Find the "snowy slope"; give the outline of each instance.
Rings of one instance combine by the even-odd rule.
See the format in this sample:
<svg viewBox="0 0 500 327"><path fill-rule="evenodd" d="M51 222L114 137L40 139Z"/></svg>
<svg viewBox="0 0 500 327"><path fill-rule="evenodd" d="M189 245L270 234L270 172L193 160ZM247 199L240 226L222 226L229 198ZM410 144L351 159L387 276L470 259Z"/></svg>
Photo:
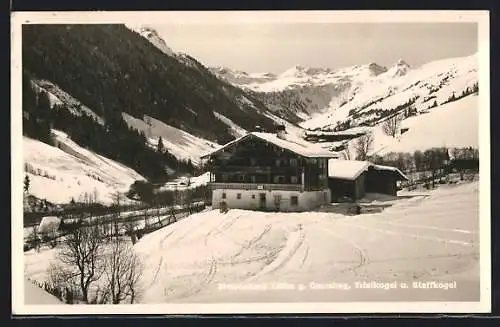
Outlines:
<svg viewBox="0 0 500 327"><path fill-rule="evenodd" d="M91 117L95 119L99 124L104 125L104 119L98 115L91 109L82 104L82 103L73 97L58 86L50 81L45 80L33 79L32 84L37 91L43 91L47 92L50 101L52 106L59 104L65 104L72 114L79 116L86 115Z"/></svg>
<svg viewBox="0 0 500 327"><path fill-rule="evenodd" d="M141 284L143 288L141 303L187 302L227 303L234 302L284 302L408 301L479 301L479 245L478 182L456 186L444 186L427 194L380 202L393 204L380 213L346 216L330 212L270 213L236 210L223 214L216 210L195 214L141 238L134 248L141 257L145 267ZM456 289L411 289L407 290L367 289L356 289L355 282L375 282L381 283L432 281L458 283ZM45 272L56 251L47 249L40 252L29 251L25 253L25 275L42 282ZM299 292L294 288L300 285L304 286Z"/></svg>
<svg viewBox="0 0 500 327"><path fill-rule="evenodd" d="M24 304L29 305L43 305L45 304L58 305L65 304L54 296L45 291L41 288L29 280L25 278L24 285Z"/></svg>
<svg viewBox="0 0 500 327"><path fill-rule="evenodd" d="M92 194L96 191L98 196L98 201L104 203L112 203L111 194L117 191L124 192L128 190L130 185L136 180L145 180L142 176L133 170L119 163L94 153L81 147L70 139L63 132L52 130L59 148L23 136L23 156L26 170L29 165L30 194L53 203L68 203L73 197L77 202L85 193Z"/></svg>
<svg viewBox="0 0 500 327"><path fill-rule="evenodd" d="M380 125L374 129L375 143L374 148L378 154L383 154L389 152L413 152L417 150L425 150L434 147L479 147L479 99L477 95L471 95L456 101L445 104L432 109L429 113L411 117L403 121L401 127L408 128L407 132L395 139L384 134Z"/></svg>
<svg viewBox="0 0 500 327"><path fill-rule="evenodd" d="M242 136L246 134L247 132L246 130L239 126L231 120L223 115L219 113L214 111L214 114L217 118L230 127L231 130L233 135L237 138Z"/></svg>
<svg viewBox="0 0 500 327"><path fill-rule="evenodd" d="M161 136L165 149L179 159L191 159L195 164L200 162L200 155L213 149L219 146L219 145L215 143L190 134L184 131L166 124L161 121L148 116L144 116L144 119L139 119L125 113L121 114L128 125L140 131L144 131L145 135L149 139L152 146L156 147L160 136Z"/></svg>

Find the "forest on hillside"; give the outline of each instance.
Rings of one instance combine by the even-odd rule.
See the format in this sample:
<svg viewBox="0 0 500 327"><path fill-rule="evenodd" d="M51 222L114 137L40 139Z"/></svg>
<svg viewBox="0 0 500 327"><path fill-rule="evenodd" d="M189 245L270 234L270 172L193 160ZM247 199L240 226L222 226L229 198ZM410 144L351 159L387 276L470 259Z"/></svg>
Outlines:
<svg viewBox="0 0 500 327"><path fill-rule="evenodd" d="M141 117L146 114L188 132L222 144L234 139L227 125L218 120L212 112L217 111L248 131L254 130L256 125L269 130L273 130L274 122L261 113L268 110L265 105L253 96L218 79L202 65L191 58L189 65L165 54L144 38L123 25L24 25L22 42L23 54L23 69L34 78L48 80L56 84L106 120L113 119L117 113L126 112L135 117Z"/></svg>
<svg viewBox="0 0 500 327"><path fill-rule="evenodd" d="M52 128L63 131L69 135L73 141L101 155L127 165L151 181L159 182L168 180L167 167L183 173L194 174L196 169L190 161L179 160L173 155L167 152L161 144L156 149L149 146L144 133L129 127L118 112L107 119L104 125L99 124L94 118L85 114L81 116L75 115L63 104L56 104L52 107L47 93L43 91L37 92L31 85L29 76L24 73L23 80L23 135L39 140L50 145L55 145L52 139L51 132Z"/></svg>

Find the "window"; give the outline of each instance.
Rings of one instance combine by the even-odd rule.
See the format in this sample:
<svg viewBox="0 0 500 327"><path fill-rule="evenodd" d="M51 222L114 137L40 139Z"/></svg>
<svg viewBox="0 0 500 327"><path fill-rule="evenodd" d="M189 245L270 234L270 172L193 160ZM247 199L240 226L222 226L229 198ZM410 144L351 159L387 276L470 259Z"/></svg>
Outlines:
<svg viewBox="0 0 500 327"><path fill-rule="evenodd" d="M285 182L285 177L283 176L274 176L273 179L274 183L277 184L284 184Z"/></svg>
<svg viewBox="0 0 500 327"><path fill-rule="evenodd" d="M251 166L255 166L256 164L256 159L254 158L250 158L250 164Z"/></svg>
<svg viewBox="0 0 500 327"><path fill-rule="evenodd" d="M290 158L290 166L296 167L297 165L297 160L296 158L292 158L291 160Z"/></svg>
<svg viewBox="0 0 500 327"><path fill-rule="evenodd" d="M280 159L276 159L275 162L276 167L280 167L281 165L281 160Z"/></svg>
<svg viewBox="0 0 500 327"><path fill-rule="evenodd" d="M241 199L241 193L237 193L237 199Z"/></svg>
<svg viewBox="0 0 500 327"><path fill-rule="evenodd" d="M251 176L251 181L252 183L256 183L256 176L254 175Z"/></svg>
<svg viewBox="0 0 500 327"><path fill-rule="evenodd" d="M227 182L228 180L228 175L226 174L221 174L221 178L223 182Z"/></svg>
<svg viewBox="0 0 500 327"><path fill-rule="evenodd" d="M252 194L251 198L254 199L255 199L255 194Z"/></svg>
<svg viewBox="0 0 500 327"><path fill-rule="evenodd" d="M293 206L297 206L298 204L298 196L291 196L291 205Z"/></svg>
<svg viewBox="0 0 500 327"><path fill-rule="evenodd" d="M243 182L245 180L245 176L241 174L237 175L237 180L241 182Z"/></svg>
<svg viewBox="0 0 500 327"><path fill-rule="evenodd" d="M280 204L281 200L281 195L275 195L274 198L274 204L278 206Z"/></svg>
<svg viewBox="0 0 500 327"><path fill-rule="evenodd" d="M226 199L226 193L222 193L222 199Z"/></svg>
<svg viewBox="0 0 500 327"><path fill-rule="evenodd" d="M296 176L291 176L291 183L293 184L297 184L298 182L298 177Z"/></svg>

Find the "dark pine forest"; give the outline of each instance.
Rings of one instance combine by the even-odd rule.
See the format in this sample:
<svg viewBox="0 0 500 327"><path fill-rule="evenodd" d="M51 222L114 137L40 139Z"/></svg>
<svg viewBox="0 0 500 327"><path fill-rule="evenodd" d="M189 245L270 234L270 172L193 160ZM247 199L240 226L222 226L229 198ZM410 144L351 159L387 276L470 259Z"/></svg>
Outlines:
<svg viewBox="0 0 500 327"><path fill-rule="evenodd" d="M188 132L222 144L234 139L227 126L216 118L212 111L219 112L247 130L254 130L257 125L266 130L273 130L274 122L261 114L268 109L258 99L218 79L197 61L187 55L183 60L166 55L143 37L122 25L23 25L23 92L24 134L50 144L50 127L60 129L69 134L74 141L98 153L126 164L152 180L166 179L165 164L178 171L191 172L195 169L191 163L177 160L173 155L147 146L144 134L129 128L120 114L124 112L140 119L146 114ZM46 93L33 90L30 84L30 79L46 79L56 84L104 119L105 124L101 125L90 116L73 114L62 105L58 105L51 109ZM242 101L243 95L251 101Z"/></svg>

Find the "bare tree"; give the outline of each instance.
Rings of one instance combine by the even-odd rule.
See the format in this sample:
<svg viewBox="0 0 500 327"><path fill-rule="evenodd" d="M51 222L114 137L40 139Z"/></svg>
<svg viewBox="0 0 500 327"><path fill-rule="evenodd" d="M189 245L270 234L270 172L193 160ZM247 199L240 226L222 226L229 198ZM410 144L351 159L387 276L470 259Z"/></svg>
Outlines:
<svg viewBox="0 0 500 327"><path fill-rule="evenodd" d="M112 226L113 230L112 234L114 234L116 238L117 237L119 236L119 226L118 222L120 218L121 213L122 195L120 192L116 191L116 192L112 194L113 204L113 209Z"/></svg>
<svg viewBox="0 0 500 327"><path fill-rule="evenodd" d="M51 225L49 228L49 229L46 234L46 235L48 242L50 248L54 248L57 246L58 240L57 241L59 225Z"/></svg>
<svg viewBox="0 0 500 327"><path fill-rule="evenodd" d="M350 144L351 143L347 143L345 146L344 150L342 150L341 155L343 156L344 160L354 160L355 156L355 152L353 148Z"/></svg>
<svg viewBox="0 0 500 327"><path fill-rule="evenodd" d="M144 226L143 230L145 231L147 230L149 226L148 219L149 218L148 213L148 208L146 205L143 210Z"/></svg>
<svg viewBox="0 0 500 327"><path fill-rule="evenodd" d="M155 209L155 215L157 219L158 223L160 227L164 227L163 226L161 219L161 204L160 197L161 196L157 195L153 198L153 205Z"/></svg>
<svg viewBox="0 0 500 327"><path fill-rule="evenodd" d="M385 121L383 123L382 128L385 134L394 138L397 136L403 119L402 115L398 114L389 118Z"/></svg>
<svg viewBox="0 0 500 327"><path fill-rule="evenodd" d="M432 148L424 152L424 163L428 171L429 169L431 173L432 183L432 188L436 187L435 186L435 178L437 177L438 173L443 167L444 164L447 159L447 148Z"/></svg>
<svg viewBox="0 0 500 327"><path fill-rule="evenodd" d="M28 243L34 248L36 252L39 252L40 248L40 238L38 234L38 226L36 225L35 224L32 228L32 230L28 237Z"/></svg>
<svg viewBox="0 0 500 327"><path fill-rule="evenodd" d="M356 159L359 160L366 160L368 156L368 154L371 150L373 145L374 139L373 135L371 132L367 132L367 133L359 137L354 141L354 146L353 144L356 154Z"/></svg>
<svg viewBox="0 0 500 327"><path fill-rule="evenodd" d="M102 258L103 250L102 236L98 225L94 224L88 226L83 226L71 232L66 238L64 245L59 253L58 258L63 264L72 269L77 277L80 290L82 294L82 300L89 304L88 294L90 285L99 280L103 272Z"/></svg>
<svg viewBox="0 0 500 327"><path fill-rule="evenodd" d="M424 155L422 151L418 150L416 150L413 155L415 168L417 172L423 171L425 170Z"/></svg>
<svg viewBox="0 0 500 327"><path fill-rule="evenodd" d="M143 268L139 258L134 252L133 248L129 244L122 240L118 239L114 239L111 244L109 251L105 257L105 269L104 278L106 285L105 289L108 293L112 304L117 304L121 303L127 299L129 299L131 304L135 300L139 292L139 282Z"/></svg>
<svg viewBox="0 0 500 327"><path fill-rule="evenodd" d="M78 289L77 287L78 283L76 279L77 274L68 269L67 270L63 265L51 263L47 270L47 281L45 285L45 290L53 294L58 295L58 297L65 302L71 304L75 302Z"/></svg>
<svg viewBox="0 0 500 327"><path fill-rule="evenodd" d="M188 215L190 215L194 212L193 203L194 198L192 190L188 189L184 191L185 194L183 206L188 213Z"/></svg>
<svg viewBox="0 0 500 327"><path fill-rule="evenodd" d="M130 236L132 244L134 244L137 242L136 229L135 222L129 220L124 223L124 226L126 234Z"/></svg>

